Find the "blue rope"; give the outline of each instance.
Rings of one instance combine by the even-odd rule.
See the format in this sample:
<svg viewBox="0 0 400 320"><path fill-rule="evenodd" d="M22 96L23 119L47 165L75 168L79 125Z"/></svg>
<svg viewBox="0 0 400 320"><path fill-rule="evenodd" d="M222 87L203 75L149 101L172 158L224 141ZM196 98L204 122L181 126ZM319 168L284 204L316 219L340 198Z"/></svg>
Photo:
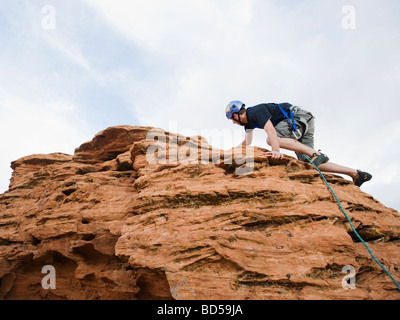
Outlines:
<svg viewBox="0 0 400 320"><path fill-rule="evenodd" d="M399 291L400 291L400 286L393 277L390 273L377 259L373 254L368 246L362 238L358 233L354 227L351 221L351 220L344 210L339 200L322 173L314 163L306 156L305 157L318 171L331 192L334 196L341 210L349 222L353 231L358 238L364 245L370 254L377 264L381 267L394 283Z"/></svg>

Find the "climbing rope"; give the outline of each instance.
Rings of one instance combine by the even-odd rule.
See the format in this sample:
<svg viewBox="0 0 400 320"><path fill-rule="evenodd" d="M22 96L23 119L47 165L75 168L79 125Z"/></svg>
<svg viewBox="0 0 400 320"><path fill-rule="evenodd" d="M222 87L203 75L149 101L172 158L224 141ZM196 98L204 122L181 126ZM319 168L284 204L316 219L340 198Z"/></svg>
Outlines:
<svg viewBox="0 0 400 320"><path fill-rule="evenodd" d="M331 192L335 198L341 210L349 222L353 231L358 238L364 245L370 254L371 256L375 261L385 272L390 278L396 286L399 291L400 291L400 286L393 277L390 273L377 259L373 254L369 247L358 233L354 227L349 217L346 213L341 204L339 200L322 173L314 163L306 156L306 158L318 171Z"/></svg>

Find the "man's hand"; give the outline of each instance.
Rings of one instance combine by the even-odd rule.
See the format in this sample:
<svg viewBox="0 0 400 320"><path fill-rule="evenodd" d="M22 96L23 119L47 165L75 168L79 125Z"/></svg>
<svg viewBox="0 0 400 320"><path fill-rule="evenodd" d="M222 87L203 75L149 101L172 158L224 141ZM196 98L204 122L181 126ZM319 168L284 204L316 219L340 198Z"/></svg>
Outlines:
<svg viewBox="0 0 400 320"><path fill-rule="evenodd" d="M272 147L272 151L264 153L264 154L273 156L272 157L272 159L282 159L284 155L280 153L280 149L279 140L275 129L271 121L272 120L268 120L264 128L265 132L267 133L268 137L267 143Z"/></svg>
<svg viewBox="0 0 400 320"><path fill-rule="evenodd" d="M272 157L272 159L281 159L283 158L283 154L282 154L278 151L273 151L269 152L264 152L263 154L267 155L271 155Z"/></svg>

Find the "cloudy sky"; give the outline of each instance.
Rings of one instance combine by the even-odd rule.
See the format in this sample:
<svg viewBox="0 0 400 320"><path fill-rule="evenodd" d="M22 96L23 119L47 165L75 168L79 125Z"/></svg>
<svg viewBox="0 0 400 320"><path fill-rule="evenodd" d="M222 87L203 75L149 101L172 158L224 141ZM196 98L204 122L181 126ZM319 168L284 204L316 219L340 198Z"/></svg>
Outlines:
<svg viewBox="0 0 400 320"><path fill-rule="evenodd" d="M178 0L3 0L0 15L0 126L2 155L0 159L0 192L7 190L11 173L10 162L23 156L39 153L63 152L73 154L74 149L107 127L126 124L152 126L189 135L203 134L214 147L227 149L242 142L243 132L225 119L224 111L228 101L241 99L249 106L264 102L289 102L311 111L316 117L316 147L328 155L333 162L370 172L375 178L361 188L387 206L400 210L400 121L399 110L400 53L400 2L396 0ZM265 134L260 130L255 136L255 145L265 147Z"/></svg>

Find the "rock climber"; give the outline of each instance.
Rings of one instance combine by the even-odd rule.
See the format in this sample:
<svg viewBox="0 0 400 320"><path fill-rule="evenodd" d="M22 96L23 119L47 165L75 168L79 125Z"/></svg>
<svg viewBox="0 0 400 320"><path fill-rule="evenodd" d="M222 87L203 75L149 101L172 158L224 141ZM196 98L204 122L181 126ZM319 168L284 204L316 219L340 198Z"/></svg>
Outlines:
<svg viewBox="0 0 400 320"><path fill-rule="evenodd" d="M372 179L372 174L329 162L329 157L319 151L314 150L314 135L315 123L313 114L297 106L287 103L275 104L277 103L263 103L247 109L245 105L242 101L231 101L226 108L226 115L229 120L238 125L243 126L246 132L245 139L239 146L247 146L251 144L253 139L253 130L256 128L264 129L268 136L267 143L272 149L272 151L264 153L270 155L274 159L281 159L283 156L280 151L281 148L295 152L298 159L305 162L307 161L306 156L322 171L332 173L344 174L350 176L355 184L359 187L364 183Z"/></svg>

